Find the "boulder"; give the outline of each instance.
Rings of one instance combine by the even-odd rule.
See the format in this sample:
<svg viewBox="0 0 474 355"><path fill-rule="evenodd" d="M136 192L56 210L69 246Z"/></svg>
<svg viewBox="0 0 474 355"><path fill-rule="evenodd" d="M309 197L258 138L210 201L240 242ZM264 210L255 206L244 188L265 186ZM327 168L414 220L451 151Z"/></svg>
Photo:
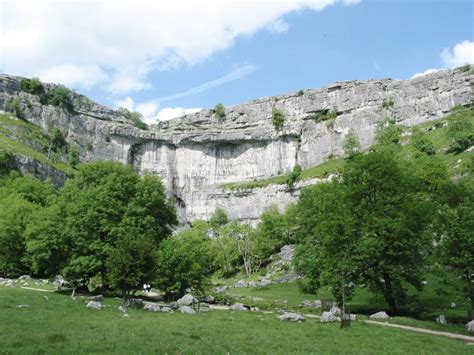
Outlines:
<svg viewBox="0 0 474 355"><path fill-rule="evenodd" d="M389 317L387 313L383 311L381 311L376 313L375 313L371 315L370 316L371 319L389 319Z"/></svg>
<svg viewBox="0 0 474 355"><path fill-rule="evenodd" d="M243 280L241 280L237 281L234 285L234 287L238 288L242 288L247 286L247 282Z"/></svg>
<svg viewBox="0 0 474 355"><path fill-rule="evenodd" d="M158 304L150 303L145 304L145 305L143 309L152 312L160 312L161 308Z"/></svg>
<svg viewBox="0 0 474 355"><path fill-rule="evenodd" d="M338 306L334 305L333 305L330 310L330 312L334 314L336 317L341 315L341 310Z"/></svg>
<svg viewBox="0 0 474 355"><path fill-rule="evenodd" d="M320 322L324 323L331 322L335 322L337 321L337 317L331 312L323 312L320 319Z"/></svg>
<svg viewBox="0 0 474 355"><path fill-rule="evenodd" d="M267 278L263 278L259 280L258 283L259 286L266 286L271 284L273 282L269 279Z"/></svg>
<svg viewBox="0 0 474 355"><path fill-rule="evenodd" d="M287 312L277 318L281 321L300 322L304 321L306 320L304 316L298 313L291 313Z"/></svg>
<svg viewBox="0 0 474 355"><path fill-rule="evenodd" d="M470 333L474 333L474 320L472 320L466 324L466 331Z"/></svg>
<svg viewBox="0 0 474 355"><path fill-rule="evenodd" d="M180 307L179 306L177 302L171 302L169 305L169 306L172 310L176 310Z"/></svg>
<svg viewBox="0 0 474 355"><path fill-rule="evenodd" d="M247 311L248 309L247 307L240 303L237 303L231 306L231 310L238 311Z"/></svg>
<svg viewBox="0 0 474 355"><path fill-rule="evenodd" d="M174 311L169 307L165 307L167 306L163 307L162 307L160 311L164 313L173 313Z"/></svg>
<svg viewBox="0 0 474 355"><path fill-rule="evenodd" d="M87 308L98 309L102 309L103 307L103 305L99 302L93 301L89 301L87 304Z"/></svg>
<svg viewBox="0 0 474 355"><path fill-rule="evenodd" d="M186 314L194 314L196 313L191 307L187 306L181 306L179 309L181 313Z"/></svg>
<svg viewBox="0 0 474 355"><path fill-rule="evenodd" d="M215 302L216 301L214 296L210 295L208 297L207 295L205 302L210 304L214 304Z"/></svg>
<svg viewBox="0 0 474 355"><path fill-rule="evenodd" d="M447 318L446 319L445 315L440 315L440 316L436 318L436 322L441 324L445 324L444 325L448 323Z"/></svg>
<svg viewBox="0 0 474 355"><path fill-rule="evenodd" d="M18 280L19 281L27 281L31 280L31 277L28 275L23 275L19 277Z"/></svg>
<svg viewBox="0 0 474 355"><path fill-rule="evenodd" d="M198 302L198 301L195 297L190 294L186 294L181 298L177 300L177 303L179 307L184 306L188 306L193 304L194 303Z"/></svg>

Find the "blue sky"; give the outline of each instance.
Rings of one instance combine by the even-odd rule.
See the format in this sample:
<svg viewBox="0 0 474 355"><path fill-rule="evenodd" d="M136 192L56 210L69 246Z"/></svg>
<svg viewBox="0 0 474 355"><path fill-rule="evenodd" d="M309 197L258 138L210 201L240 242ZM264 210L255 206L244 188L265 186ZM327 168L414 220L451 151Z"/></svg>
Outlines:
<svg viewBox="0 0 474 355"><path fill-rule="evenodd" d="M209 108L220 102L231 105L262 97L308 88L320 87L339 80L382 78L404 79L429 69L447 68L474 62L473 24L474 17L472 1L463 0L423 1L317 0L286 3L280 1L226 2L204 1L200 9L192 8L192 3L157 5L147 8L147 3L131 2L118 9L113 2L100 7L93 1L86 6L65 2L51 14L52 6L35 7L33 1L24 9L6 4L3 13L12 15L7 21L5 15L1 24L5 32L1 55L1 71L11 74L39 77L47 81L62 82L102 103L112 106L123 106L140 111L152 121L158 116L168 118L190 108ZM17 20L29 16L44 18L37 23ZM56 32L48 30L48 18L56 24ZM96 15L89 15L91 5L98 10ZM30 60L21 60L19 56L27 54Z"/></svg>

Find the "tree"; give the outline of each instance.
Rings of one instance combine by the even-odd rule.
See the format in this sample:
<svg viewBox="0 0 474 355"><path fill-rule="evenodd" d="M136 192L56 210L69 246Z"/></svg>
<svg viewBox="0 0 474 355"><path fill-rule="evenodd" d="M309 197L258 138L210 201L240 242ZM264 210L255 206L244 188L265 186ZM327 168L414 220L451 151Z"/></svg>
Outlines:
<svg viewBox="0 0 474 355"><path fill-rule="evenodd" d="M438 211L433 228L436 238L437 243L436 250L437 261L443 266L456 272L465 284L464 293L470 300L471 308L471 319L474 314L474 235L474 211L473 207L474 203L474 182L471 177L462 181L458 184L452 184L449 188L445 190L446 196L446 202L442 208Z"/></svg>
<svg viewBox="0 0 474 355"><path fill-rule="evenodd" d="M272 111L272 122L275 128L275 129L279 130L283 127L285 119L283 112L277 108L273 108Z"/></svg>
<svg viewBox="0 0 474 355"><path fill-rule="evenodd" d="M414 127L412 130L411 144L416 150L426 154L429 155L434 155L436 151L432 142L426 135L426 133L422 131L419 127Z"/></svg>
<svg viewBox="0 0 474 355"><path fill-rule="evenodd" d="M401 134L402 131L400 127L396 125L394 119L387 118L380 123L377 129L376 138L376 143L381 146L390 147L394 147L399 146L400 142Z"/></svg>
<svg viewBox="0 0 474 355"><path fill-rule="evenodd" d="M472 108L470 109L463 109L455 110L451 115L446 133L446 138L450 140L450 149L454 152L459 153L465 150L474 144L474 109Z"/></svg>
<svg viewBox="0 0 474 355"><path fill-rule="evenodd" d="M155 284L170 297L171 295L179 296L183 295L187 289L191 288L197 291L202 291L206 285L209 277L215 269L215 255L212 248L211 240L203 232L203 228L198 228L185 231L162 242L159 249L157 259L157 276L155 280Z"/></svg>
<svg viewBox="0 0 474 355"><path fill-rule="evenodd" d="M213 111L215 115L219 118L224 118L225 116L225 108L223 104L221 103L217 103Z"/></svg>
<svg viewBox="0 0 474 355"><path fill-rule="evenodd" d="M293 169L291 173L289 175L287 179L287 185L289 189L292 189L296 183L300 180L300 178L302 171L302 167L298 164L296 164Z"/></svg>
<svg viewBox="0 0 474 355"><path fill-rule="evenodd" d="M156 270L156 244L145 235L127 234L119 238L109 255L107 261L108 281L112 288L121 291L124 304L126 305L130 297L134 295L136 291L140 290L145 283L149 283L154 279Z"/></svg>
<svg viewBox="0 0 474 355"><path fill-rule="evenodd" d="M141 178L133 171L132 167L113 162L93 162L80 165L77 172L72 179L66 182L59 201L64 212L64 226L63 237L66 244L70 244L69 254L62 270L63 276L73 282L80 284L85 284L93 277L102 279L103 287L107 288L108 274L107 263L110 252L116 247L118 241L128 236L143 236L157 245L171 234L171 227L176 224L176 218L175 209L166 198L161 182L154 177L148 176Z"/></svg>
<svg viewBox="0 0 474 355"><path fill-rule="evenodd" d="M44 94L44 88L42 84L38 78L34 78L28 79L26 78L21 80L21 89L26 92L36 95L40 95Z"/></svg>
<svg viewBox="0 0 474 355"><path fill-rule="evenodd" d="M352 129L351 128L344 138L343 147L345 155L350 158L354 156L360 149L360 143L358 137L357 137Z"/></svg>
<svg viewBox="0 0 474 355"><path fill-rule="evenodd" d="M71 111L73 107L71 99L72 94L71 90L62 85L57 85L52 91L48 92L46 100L48 104L55 106L59 106Z"/></svg>

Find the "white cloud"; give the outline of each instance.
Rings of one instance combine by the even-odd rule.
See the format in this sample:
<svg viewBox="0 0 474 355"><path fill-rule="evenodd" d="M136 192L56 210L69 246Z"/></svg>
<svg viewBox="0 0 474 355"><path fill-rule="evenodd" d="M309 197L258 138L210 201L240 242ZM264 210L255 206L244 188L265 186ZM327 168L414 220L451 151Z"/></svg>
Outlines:
<svg viewBox="0 0 474 355"><path fill-rule="evenodd" d="M135 103L133 99L129 97L127 97L125 98L120 100L116 100L115 102L115 106L118 108L125 108L131 111L134 111L135 109Z"/></svg>
<svg viewBox="0 0 474 355"><path fill-rule="evenodd" d="M194 1L187 0L159 1L134 0L122 1L112 0L90 1L55 0L2 0L0 40L0 70L7 73L29 76L43 76L78 86L91 86L100 83L111 92L123 94L148 88L150 84L147 79L151 72L170 69L182 65L193 65L206 59L214 53L232 46L238 36L252 36L256 31L267 30L279 33L289 30L282 18L286 14L304 9L319 11L336 3L353 3L353 0L305 0L283 1L256 0L252 1L216 0L202 0L197 7Z"/></svg>
<svg viewBox="0 0 474 355"><path fill-rule="evenodd" d="M411 77L412 79L422 76L437 72L443 69L428 69L423 72L417 73L415 74Z"/></svg>
<svg viewBox="0 0 474 355"><path fill-rule="evenodd" d="M158 112L156 119L158 121L165 121L174 118L186 115L187 114L198 112L202 110L202 108L185 108L177 107L175 108L169 107L165 108L164 108Z"/></svg>
<svg viewBox="0 0 474 355"><path fill-rule="evenodd" d="M449 48L445 48L440 55L445 67L449 68L453 68L461 66L467 64L474 64L474 42L466 40L457 43L452 50Z"/></svg>

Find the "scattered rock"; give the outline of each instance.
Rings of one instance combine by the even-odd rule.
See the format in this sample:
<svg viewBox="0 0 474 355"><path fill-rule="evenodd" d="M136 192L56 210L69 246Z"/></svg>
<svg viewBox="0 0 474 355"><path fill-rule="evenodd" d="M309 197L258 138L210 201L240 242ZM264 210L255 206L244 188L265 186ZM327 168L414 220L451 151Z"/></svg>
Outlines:
<svg viewBox="0 0 474 355"><path fill-rule="evenodd" d="M304 316L298 313L289 313L287 312L277 318L281 321L300 322L304 321L306 320Z"/></svg>
<svg viewBox="0 0 474 355"><path fill-rule="evenodd" d="M127 313L125 313L124 312L123 317L128 318L129 318L129 314Z"/></svg>
<svg viewBox="0 0 474 355"><path fill-rule="evenodd" d="M123 306L119 306L118 309L118 310L122 312L126 312L126 310Z"/></svg>
<svg viewBox="0 0 474 355"><path fill-rule="evenodd" d="M320 322L324 323L331 322L335 322L337 321L337 317L331 312L323 312L320 319Z"/></svg>
<svg viewBox="0 0 474 355"><path fill-rule="evenodd" d="M252 312L258 312L261 310L257 307L251 307L250 310Z"/></svg>
<svg viewBox="0 0 474 355"><path fill-rule="evenodd" d="M179 306L177 302L171 302L169 305L169 306L172 310L176 310L180 307Z"/></svg>
<svg viewBox="0 0 474 355"><path fill-rule="evenodd" d="M191 307L187 306L182 306L179 308L181 313L186 314L194 314L196 313Z"/></svg>
<svg viewBox="0 0 474 355"><path fill-rule="evenodd" d="M457 307L456 303L452 302L451 304L451 308L456 308Z"/></svg>
<svg viewBox="0 0 474 355"><path fill-rule="evenodd" d="M145 305L143 309L152 312L160 312L161 308L158 304L150 303L145 304Z"/></svg>
<svg viewBox="0 0 474 355"><path fill-rule="evenodd" d="M341 310L338 306L334 305L333 305L330 310L330 312L334 314L336 317L341 315Z"/></svg>
<svg viewBox="0 0 474 355"><path fill-rule="evenodd" d="M53 286L54 284L56 290L60 290L66 283L66 282L62 276L61 275L57 275L54 280L53 282Z"/></svg>
<svg viewBox="0 0 474 355"><path fill-rule="evenodd" d="M102 309L103 307L103 305L99 302L93 301L89 301L87 304L87 308L98 309Z"/></svg>
<svg viewBox="0 0 474 355"><path fill-rule="evenodd" d="M165 307L167 306L161 308L161 312L166 313L173 313L174 311L169 307Z"/></svg>
<svg viewBox="0 0 474 355"><path fill-rule="evenodd" d="M300 307L306 307L317 308L321 308L321 300L310 301L308 300L304 300L300 305Z"/></svg>
<svg viewBox="0 0 474 355"><path fill-rule="evenodd" d="M444 325L448 323L447 318L446 319L445 315L440 315L440 316L436 318L436 322L441 324L445 324Z"/></svg>
<svg viewBox="0 0 474 355"><path fill-rule="evenodd" d="M143 300L140 298L130 298L128 301L129 306L142 306L143 304Z"/></svg>
<svg viewBox="0 0 474 355"><path fill-rule="evenodd" d="M270 279L266 278L263 278L259 280L258 283L259 286L266 286L271 284L272 283Z"/></svg>
<svg viewBox="0 0 474 355"><path fill-rule="evenodd" d="M472 333L474 333L474 320L472 320L466 324L466 328L467 332Z"/></svg>
<svg viewBox="0 0 474 355"><path fill-rule="evenodd" d="M96 296L89 297L89 300L95 301L100 302L98 301L102 301L104 300L104 296L100 294L98 295L94 295Z"/></svg>
<svg viewBox="0 0 474 355"><path fill-rule="evenodd" d="M375 313L371 315L370 316L371 319L389 319L389 317L387 313L383 311L381 311L376 313Z"/></svg>
<svg viewBox="0 0 474 355"><path fill-rule="evenodd" d="M239 311L248 311L248 308L242 304L241 303L237 303L235 304L230 307L232 309L230 310Z"/></svg>
<svg viewBox="0 0 474 355"><path fill-rule="evenodd" d="M205 301L207 302L205 303L214 304L215 302L215 297L212 296L212 295L208 295L210 296L207 296Z"/></svg>
<svg viewBox="0 0 474 355"><path fill-rule="evenodd" d="M264 301L264 298L258 297L252 297L252 301L256 302L260 302Z"/></svg>
<svg viewBox="0 0 474 355"><path fill-rule="evenodd" d="M19 281L27 281L31 280L31 277L28 275L23 275L19 277L18 280Z"/></svg>
<svg viewBox="0 0 474 355"><path fill-rule="evenodd" d="M237 281L234 285L234 287L239 288L245 287L247 286L247 282L243 280L241 280Z"/></svg>
<svg viewBox="0 0 474 355"><path fill-rule="evenodd" d="M179 306L188 306L198 302L198 301L194 296L190 294L186 294L181 298L177 300L178 307Z"/></svg>
<svg viewBox="0 0 474 355"><path fill-rule="evenodd" d="M227 286L221 286L223 287L219 287L214 290L218 293L223 293L227 290Z"/></svg>

